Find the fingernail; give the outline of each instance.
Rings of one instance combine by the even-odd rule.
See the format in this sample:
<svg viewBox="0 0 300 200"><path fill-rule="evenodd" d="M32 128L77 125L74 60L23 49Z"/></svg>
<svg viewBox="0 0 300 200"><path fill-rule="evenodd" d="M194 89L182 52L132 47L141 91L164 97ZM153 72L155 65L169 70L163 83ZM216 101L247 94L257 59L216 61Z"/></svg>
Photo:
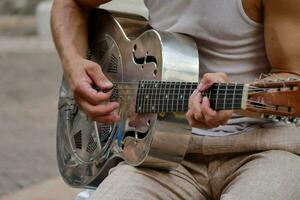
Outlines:
<svg viewBox="0 0 300 200"><path fill-rule="evenodd" d="M103 83L102 84L102 90L107 91L105 92L109 92L113 87L113 84L110 82L105 82Z"/></svg>
<svg viewBox="0 0 300 200"><path fill-rule="evenodd" d="M105 82L104 81L103 86L108 87L112 87L113 84L110 82Z"/></svg>
<svg viewBox="0 0 300 200"><path fill-rule="evenodd" d="M197 88L197 90L202 91L203 89L203 83L200 83Z"/></svg>
<svg viewBox="0 0 300 200"><path fill-rule="evenodd" d="M191 96L195 96L199 91L197 89L195 90L194 90Z"/></svg>

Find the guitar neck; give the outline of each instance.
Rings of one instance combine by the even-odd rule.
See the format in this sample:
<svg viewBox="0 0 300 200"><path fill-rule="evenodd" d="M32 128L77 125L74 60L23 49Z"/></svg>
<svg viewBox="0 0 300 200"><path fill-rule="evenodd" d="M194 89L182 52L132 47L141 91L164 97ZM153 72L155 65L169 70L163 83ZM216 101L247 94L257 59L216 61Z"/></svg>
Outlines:
<svg viewBox="0 0 300 200"><path fill-rule="evenodd" d="M138 92L136 102L136 112L142 114L164 112L186 112L188 109L188 104L189 98L195 89L197 89L198 83L194 82L177 82L155 81L145 81L139 81ZM210 102L211 107L215 110L228 110L241 109L244 89L244 84L228 83L214 83L209 89L202 93L203 96L207 96Z"/></svg>

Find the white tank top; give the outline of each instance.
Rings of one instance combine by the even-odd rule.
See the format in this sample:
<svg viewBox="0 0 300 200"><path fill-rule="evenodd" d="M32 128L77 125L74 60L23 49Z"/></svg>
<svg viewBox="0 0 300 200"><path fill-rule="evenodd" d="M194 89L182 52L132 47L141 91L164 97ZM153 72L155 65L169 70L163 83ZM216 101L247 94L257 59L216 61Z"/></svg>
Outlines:
<svg viewBox="0 0 300 200"><path fill-rule="evenodd" d="M145 3L149 10L150 25L157 30L161 30L186 34L194 38L198 45L200 60L200 78L204 73L211 72L223 72L227 73L232 81L243 82L250 82L258 78L260 74L269 72L270 66L266 56L264 41L263 25L255 22L248 17L244 11L241 0L149 0L145 0Z"/></svg>
<svg viewBox="0 0 300 200"><path fill-rule="evenodd" d="M255 22L248 17L243 9L242 0L145 0L145 3L149 10L149 16L150 24L154 29L187 34L194 38L198 46L200 60L200 79L204 73L211 72L223 72L227 73L232 81L241 82L251 82L258 78L261 73L268 73L270 70L270 65L266 56L264 38L263 25ZM192 132L199 135L224 136L243 132L255 127L260 127L267 126L269 122L237 116L229 121L227 125L221 126L215 129L205 130L193 128Z"/></svg>

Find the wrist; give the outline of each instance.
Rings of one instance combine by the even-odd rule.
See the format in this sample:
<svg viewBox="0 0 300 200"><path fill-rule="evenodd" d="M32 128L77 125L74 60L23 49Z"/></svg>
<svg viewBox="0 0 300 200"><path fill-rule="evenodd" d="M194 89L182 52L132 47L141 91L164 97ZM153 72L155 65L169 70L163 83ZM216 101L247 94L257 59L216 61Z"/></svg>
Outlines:
<svg viewBox="0 0 300 200"><path fill-rule="evenodd" d="M75 50L66 50L64 54L61 59L62 61L63 66L65 71L67 71L71 70L74 66L76 66L79 60L85 59L86 58L76 52Z"/></svg>

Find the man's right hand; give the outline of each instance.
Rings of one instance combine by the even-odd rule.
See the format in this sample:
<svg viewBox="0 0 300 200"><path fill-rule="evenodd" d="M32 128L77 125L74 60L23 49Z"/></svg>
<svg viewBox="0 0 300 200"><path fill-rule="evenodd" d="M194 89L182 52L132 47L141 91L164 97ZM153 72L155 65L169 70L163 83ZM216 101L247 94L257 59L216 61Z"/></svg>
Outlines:
<svg viewBox="0 0 300 200"><path fill-rule="evenodd" d="M100 66L96 63L86 59L78 58L74 59L70 62L65 63L64 68L65 68L65 72L76 102L79 106L81 110L85 112L89 118L95 121L103 123L112 123L117 121L121 118L114 112L120 105L116 102L109 102L109 99L112 93L111 89L113 85L105 76L102 71ZM93 85L99 86L100 92L93 88ZM109 92L102 92L107 91Z"/></svg>

